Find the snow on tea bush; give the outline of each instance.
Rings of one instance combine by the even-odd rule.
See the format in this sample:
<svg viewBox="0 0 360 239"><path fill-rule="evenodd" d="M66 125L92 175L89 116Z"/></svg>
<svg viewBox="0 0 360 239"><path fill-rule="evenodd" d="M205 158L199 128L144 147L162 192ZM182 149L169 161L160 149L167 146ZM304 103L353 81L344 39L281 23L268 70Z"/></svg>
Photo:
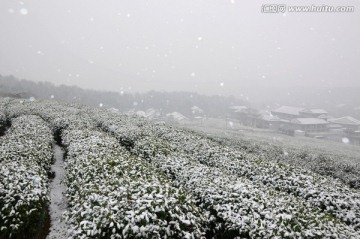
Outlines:
<svg viewBox="0 0 360 239"><path fill-rule="evenodd" d="M92 130L83 129L79 130L64 130L63 135L63 142L68 151L66 165L69 206L65 219L73 225L73 238L80 238L87 237L99 238L200 238L203 234L202 223L204 219L192 198L181 189L172 187L166 178L155 169L138 158L132 156L118 145L117 141L105 134Z"/></svg>
<svg viewBox="0 0 360 239"><path fill-rule="evenodd" d="M4 98L0 98L0 136L3 133L5 125L6 125L7 118L6 115L6 110L8 103L9 100Z"/></svg>
<svg viewBox="0 0 360 239"><path fill-rule="evenodd" d="M50 166L53 156L52 145L53 141L51 131L43 120L36 116L28 115L12 119L12 126L1 139L0 146L0 237L3 236L7 238L28 236L36 232L39 222L44 219L45 208L48 201L48 176L47 172Z"/></svg>
<svg viewBox="0 0 360 239"><path fill-rule="evenodd" d="M31 112L38 115L50 123L55 134L59 134L67 152L66 163L66 179L69 207L64 217L72 227L72 238L197 238L202 237L213 238L360 238L359 229L359 193L330 178L326 178L302 168L285 164L266 158L264 154L255 154L248 151L225 146L216 141L192 132L149 122L140 118L74 104L59 104L55 102L25 102L12 101L9 107L12 117Z"/></svg>
<svg viewBox="0 0 360 239"><path fill-rule="evenodd" d="M207 167L201 164L192 162L190 158L174 157L164 157L159 155L152 158L153 162L166 172L174 176L174 182L178 185L186 188L198 197L199 203L211 213L212 217L212 221L215 225L214 230L214 234L218 236L232 237L237 236L248 238L291 237L297 238L302 237L306 237L310 238L316 235L325 238L333 235L337 235L341 237L355 237L359 235L351 227L339 222L329 215L309 206L306 201L300 200L294 196L272 190L268 190L264 187L252 184L249 180L242 178L237 178L230 176L219 170Z"/></svg>
<svg viewBox="0 0 360 239"><path fill-rule="evenodd" d="M206 202L207 198L203 195L214 196L217 199L216 191L217 189L221 199L218 203L226 208L240 212L241 210L236 208L242 206L241 202L235 201L226 207L226 200L231 200L228 196L232 194L231 189L225 189L223 185L214 185L218 180L226 182L232 182L236 185L234 181L240 180L243 185L251 186L251 192L254 192L254 197L244 196L252 202L258 202L258 199L268 199L263 203L266 205L276 205L272 212L269 222L270 227L282 228L274 218L278 218L278 214L283 211L290 210L289 215L294 215L298 215L292 228L288 230L270 231L260 233L263 224L259 223L258 228L254 223L254 219L250 224L255 225L254 229L243 227L243 223L231 224L234 220L229 217L224 218L220 212L215 213L216 217L221 217L220 221L224 223L223 233L231 235L251 235L253 236L286 235L282 233L294 233L301 228L300 233L295 235L309 236L314 231L313 225L322 223L322 226L318 233L323 236L333 233L338 234L342 232L354 235L353 229L333 218L332 214L326 212L322 212L322 208L313 207L318 205L309 200L306 200L295 193L289 193L285 190L280 190L276 188L268 190L266 185L253 179L249 180L245 179L241 176L231 180L227 174L207 167L210 166L216 166L223 169L233 175L237 176L221 164L225 158L225 164L230 162L226 158L230 152L225 151L224 155L215 155L214 160L207 162L200 160L199 155L204 155L208 157L210 148L198 148L198 151L194 150L190 151L194 146L200 146L195 140L180 134L175 134L165 138L167 130L141 121L137 122L131 118L128 123L126 117L110 117L106 118L102 112L102 117L96 119L103 128L113 134L121 141L122 135L135 135L132 139L134 146L132 150L137 155L148 158L150 162L159 167L177 182L179 186L183 186L198 196L201 195L198 199L202 202ZM358 210L357 197L355 200L350 202L350 209ZM258 161L245 161L245 163L255 164L251 167L258 167ZM262 168L265 175L271 177L272 170L267 171ZM212 203L202 205L210 205L210 207L204 207L210 211L214 211ZM350 219L352 224L357 225L356 216ZM302 184L301 180L308 179L306 174L298 179ZM209 171L215 170L214 175L203 173ZM202 194L196 191L203 188L206 193ZM176 165L176 161L183 160L185 157L186 161ZM191 181L192 178L197 178L197 174L202 175L197 180ZM346 195L342 195L337 191L342 199L346 198ZM244 170L248 170L249 166L245 165ZM137 126L133 133L129 131ZM300 173L309 173L299 169ZM242 192L235 192L238 197ZM253 212L249 208L246 213ZM155 135L154 130L160 130ZM215 149L219 147L218 145L213 145ZM242 201L241 196L236 199ZM277 195L271 199L272 194ZM245 156L242 154L239 160ZM326 202L325 198L320 202ZM334 223L338 226L333 228ZM178 180L185 177L185 180ZM227 190L231 191L226 195ZM295 205L294 208L288 205ZM240 219L243 216L237 215ZM187 180L193 182L189 184ZM231 185L231 183L226 183L226 185ZM280 206L284 202L283 208ZM337 215L343 219L342 215ZM350 220L345 220L348 224ZM305 232L310 234L300 234ZM353 193L352 196L358 196ZM204 186L200 184L204 182ZM296 210L300 211L296 214Z"/></svg>
<svg viewBox="0 0 360 239"><path fill-rule="evenodd" d="M180 188L172 187L166 177L159 171L141 159L133 156L118 144L117 140L106 134L95 130L93 121L89 117L78 110L54 104L43 104L35 103L27 106L49 121L54 128L61 130L62 143L66 150L66 179L68 202L68 207L64 218L72 227L71 238L198 238L203 237L206 223L206 218L196 205L194 199ZM23 112L22 106L17 105L16 111Z"/></svg>
<svg viewBox="0 0 360 239"><path fill-rule="evenodd" d="M283 144L277 141L246 139L238 137L226 137L215 135L208 136L202 133L196 133L201 134L204 138L208 138L219 143L220 144L229 146L234 149L263 158L268 160L284 162L298 167L302 167L321 175L338 179L352 188L360 189L360 163L356 163L359 157L354 151L354 154L342 153L342 149L340 146L337 154L319 149L319 145L315 145L311 148L295 147L287 144ZM332 151L336 150L332 144Z"/></svg>
<svg viewBox="0 0 360 239"><path fill-rule="evenodd" d="M237 151L227 147L221 146L209 140L201 138L179 130L173 130L165 134L162 129L160 133L155 133L156 136L172 143L177 150L183 150L201 163L205 165L222 168L231 173L239 176L249 178L253 183L262 184L272 188L276 190L286 192L309 201L311 205L328 212L347 223L353 225L355 229L360 230L360 194L356 191L340 183L336 180L332 180L318 175L307 170L297 167L275 162ZM179 138L183 141L178 140Z"/></svg>
<svg viewBox="0 0 360 239"><path fill-rule="evenodd" d="M1 107L0 109L0 128L3 127L6 121L6 117L5 113L2 109Z"/></svg>
<svg viewBox="0 0 360 239"><path fill-rule="evenodd" d="M149 124L143 124L143 136L145 131L150 136L141 143L147 145L151 139L156 139L155 141L163 140L162 143L156 143L156 145L167 145L168 152L180 152L190 156L194 160L208 166L221 168L232 174L250 179L252 183L265 185L271 187L275 190L285 192L304 199L308 201L311 205L329 213L348 224L353 225L356 230L360 230L360 194L355 190L350 189L337 181L326 178L313 173L307 170L281 163L275 162L258 157L223 146L195 134L165 126L156 126ZM144 157L149 155L149 150L142 152ZM119 138L124 133L120 129ZM156 146L153 152L160 149Z"/></svg>

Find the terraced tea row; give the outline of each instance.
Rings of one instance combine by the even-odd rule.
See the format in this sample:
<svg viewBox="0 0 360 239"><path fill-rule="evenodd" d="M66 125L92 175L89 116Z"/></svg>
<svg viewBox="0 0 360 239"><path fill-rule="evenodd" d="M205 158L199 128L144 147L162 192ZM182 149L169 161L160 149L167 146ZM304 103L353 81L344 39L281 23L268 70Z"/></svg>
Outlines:
<svg viewBox="0 0 360 239"><path fill-rule="evenodd" d="M69 207L65 219L73 225L75 238L85 235L94 237L119 238L198 238L203 234L203 228L201 224L204 219L192 198L184 193L181 189L172 187L166 178L152 167L138 158L130 155L120 147L114 139L100 132L84 129L84 130L63 131L63 141L68 151L66 168L67 176Z"/></svg>
<svg viewBox="0 0 360 239"><path fill-rule="evenodd" d="M6 109L8 101L9 100L7 100L0 98L0 135L1 137L4 133L6 128L7 120L6 113Z"/></svg>
<svg viewBox="0 0 360 239"><path fill-rule="evenodd" d="M43 117L49 120L56 128L61 129L62 142L67 151L66 164L66 177L68 204L68 208L65 214L65 219L71 226L70 237L75 238L180 238L199 238L205 235L206 216L195 204L194 199L179 188L172 187L169 181L163 174L141 159L131 155L117 143L114 138L93 128L90 123L83 123L86 116L73 111L68 113L67 119L71 119L71 122L66 120L60 122L56 107L52 107L37 112ZM21 106L14 111L21 112Z"/></svg>
<svg viewBox="0 0 360 239"><path fill-rule="evenodd" d="M311 205L323 210L342 220L348 224L352 224L358 231L360 228L360 194L356 191L350 189L336 180L333 180L323 177L301 168L281 163L277 163L270 160L262 159L258 157L223 146L218 145L214 142L186 132L174 129L153 127L152 132L153 138L161 138L166 142L170 142L177 151L183 151L201 163L209 166L226 169L226 171L232 174L250 179L253 183L266 185L278 191L282 191L304 199L310 202Z"/></svg>
<svg viewBox="0 0 360 239"><path fill-rule="evenodd" d="M336 180L328 179L301 168L279 163L221 145L216 142L193 133L108 111L90 108L75 104L59 104L55 102L21 102L14 100L9 105L9 117L32 113L49 122L57 139L62 142L66 150L66 181L69 206L65 214L65 219L71 226L71 238L199 238L203 237L214 238L359 238L359 212L360 204L358 191L350 189Z"/></svg>
<svg viewBox="0 0 360 239"><path fill-rule="evenodd" d="M48 171L53 157L52 146L53 140L51 130L41 118L31 115L27 115L12 119L12 126L1 139L0 148L0 237L9 238L29 237L36 234L46 219L46 207L48 203Z"/></svg>
<svg viewBox="0 0 360 239"><path fill-rule="evenodd" d="M345 184L352 188L360 189L360 158L359 149L351 151L350 148L356 149L356 146L342 145L336 143L330 142L319 141L311 147L308 146L309 142L305 145L301 145L296 144L300 139L287 137L285 141L280 141L275 137L272 139L264 135L262 139L261 137L249 138L248 134L245 136L237 133L233 133L227 136L221 135L216 135L209 129L212 134L208 135L203 132L196 131L202 136L218 143L248 154L250 154L263 159L289 164L309 170L317 174L341 180ZM324 150L325 146L331 147L331 150ZM302 139L302 144L304 143L305 139ZM295 142L287 142L292 140ZM327 146L321 145L325 143ZM346 151L344 151L344 147L346 147Z"/></svg>
<svg viewBox="0 0 360 239"><path fill-rule="evenodd" d="M114 134L120 141L127 142L128 145L133 145L132 151L137 154L148 158L152 162L166 171L177 180L178 178L182 178L182 175L188 175L188 179L197 177L196 172L201 176L203 172L212 171L206 166L211 166L215 165L221 168L226 169L225 172L230 172L221 163L227 163L226 157L231 151L221 155L216 155L219 163L210 158L208 162L201 161L197 156L202 155L207 155L207 150L197 148L197 152L186 153L183 148L200 145L196 141L192 140L188 137L183 137L179 134L167 138L166 140L161 138L166 138L166 130L171 130L174 135L174 130L159 126L154 126L150 128L152 125L142 121L137 122L133 119L106 116L102 113L102 119L98 119L98 123L106 130ZM314 221L324 221L324 218L332 218L332 216L326 209L322 217L323 208L310 200L303 200L300 194L283 192L278 192L267 189L267 185L260 183L253 179L252 181L245 179L241 176L236 178L238 180L230 179L227 175L215 169L211 169L216 171L215 176L206 175L205 180L202 175L197 182L206 182L206 178L212 179L219 178L226 182L228 181L233 182L239 181L244 185L251 186L253 192L266 192L258 195L255 193L253 198L266 198L264 205L271 205L277 201L280 204L275 204L278 208L291 208L295 214L301 217L301 213L296 213L292 207L289 207L290 204L295 205L302 212L306 212L304 215L310 216L306 220L296 219L298 222L311 220L312 217ZM350 203L346 205L350 209L347 213L345 223L352 223L356 231L358 224L358 214L354 214L352 210L358 210L358 198L350 198L357 195L354 191L349 198L343 191L336 190L337 194L341 199L349 199ZM309 177L308 172L300 170L299 177L300 183ZM296 225L304 234L306 226L296 222L293 229L286 232L291 234ZM197 185L193 188L188 188L190 191L206 187L208 183L204 185ZM281 223L279 226L274 220L269 224L276 228L281 228ZM231 205L228 208L234 209L242 205L239 201L237 204ZM260 167L265 175L270 176L272 172L266 170ZM281 207L281 200L292 202ZM338 199L334 199L335 203L339 203L341 205L346 204ZM286 165L283 165L276 169L283 167L283 174L287 170ZM212 188L220 188L225 189L220 185L216 186L212 185ZM179 166L173 165L181 158ZM244 160L247 163L253 163L255 168L258 164ZM226 205L226 196L221 204ZM344 219L339 214L333 213L339 218ZM188 185L185 179L181 185ZM325 203L332 199L326 198L323 202ZM272 193L276 195L272 201L271 197ZM242 228L241 223L234 228ZM341 212L341 208L336 208L339 213ZM244 165L244 170L250 167L245 165ZM234 195L241 195L239 191ZM273 235L272 231L267 235ZM193 166L197 169L192 171ZM304 210L303 206L310 211ZM215 149L219 147L214 144ZM159 130L155 135L154 131ZM259 174L259 169L255 172ZM276 213L271 214L276 217ZM200 201L205 200L201 197ZM259 227L264 226L260 223ZM258 199L253 201L257 203ZM187 174L191 171L191 175ZM235 173L231 175L237 176ZM251 224L254 225L254 220ZM225 222L227 220L222 218Z"/></svg>

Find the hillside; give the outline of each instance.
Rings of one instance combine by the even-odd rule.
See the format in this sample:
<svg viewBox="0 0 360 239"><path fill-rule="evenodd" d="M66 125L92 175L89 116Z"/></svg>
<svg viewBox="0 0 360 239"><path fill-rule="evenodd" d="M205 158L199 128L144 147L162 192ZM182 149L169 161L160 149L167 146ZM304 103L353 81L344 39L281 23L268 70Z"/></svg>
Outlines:
<svg viewBox="0 0 360 239"><path fill-rule="evenodd" d="M230 112L229 107L233 105L245 105L244 101L233 97L217 96L209 96L191 92L167 92L151 91L144 93L131 93L122 91L118 92L114 91L110 92L83 89L75 86L69 86L63 85L57 86L47 82L34 82L26 80L20 80L12 76L0 76L0 97L13 97L28 98L32 97L36 99L48 100L51 99L67 102L75 102L95 107L102 106L106 108L114 108L122 112L131 111L145 111L149 109L154 109L163 115L174 112L179 112L188 117L194 116L192 108L197 107L201 109L207 116L217 117L226 115Z"/></svg>
<svg viewBox="0 0 360 239"><path fill-rule="evenodd" d="M360 192L345 180L340 181L336 174L321 174L295 163L271 159L265 148L252 150L264 150L263 154L251 152L233 142L227 144L198 133L99 108L95 108L75 103L61 103L54 101L32 101L20 99L0 98L0 127L3 133L0 137L0 238L37 238L42 233L58 236L55 222L50 220L55 212L47 208L52 202L49 195L53 189L49 186L54 176L51 167L54 163L56 148L64 150L65 195L66 199L63 216L65 224L59 238L240 238L360 238ZM46 225L49 220L51 225L49 230Z"/></svg>

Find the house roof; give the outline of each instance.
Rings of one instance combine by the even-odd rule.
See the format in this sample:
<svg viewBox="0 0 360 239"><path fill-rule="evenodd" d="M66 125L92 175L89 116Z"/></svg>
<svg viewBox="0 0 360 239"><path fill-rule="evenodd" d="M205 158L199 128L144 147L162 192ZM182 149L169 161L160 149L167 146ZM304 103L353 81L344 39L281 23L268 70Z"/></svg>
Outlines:
<svg viewBox="0 0 360 239"><path fill-rule="evenodd" d="M306 125L315 125L324 124L328 124L328 122L322 119L316 118L298 118L291 120L291 123Z"/></svg>
<svg viewBox="0 0 360 239"><path fill-rule="evenodd" d="M323 115L321 114L328 114L328 112L326 110L322 109L305 109L300 112L302 113L308 113L319 114Z"/></svg>
<svg viewBox="0 0 360 239"><path fill-rule="evenodd" d="M176 120L183 120L187 119L187 117L178 112L174 112L166 114L166 116L172 118Z"/></svg>
<svg viewBox="0 0 360 239"><path fill-rule="evenodd" d="M244 106L232 106L228 108L235 110L233 111L235 112L242 112L248 109L248 107Z"/></svg>
<svg viewBox="0 0 360 239"><path fill-rule="evenodd" d="M278 117L270 114L263 114L260 116L262 120L269 121L280 121L282 120Z"/></svg>
<svg viewBox="0 0 360 239"><path fill-rule="evenodd" d="M191 109L191 110L193 114L198 113L203 113L204 112L203 109L200 108L196 106L192 106Z"/></svg>
<svg viewBox="0 0 360 239"><path fill-rule="evenodd" d="M326 114L322 114L318 116L318 118L325 119L329 118L328 117Z"/></svg>
<svg viewBox="0 0 360 239"><path fill-rule="evenodd" d="M303 108L287 106L281 106L281 107L277 109L272 111L272 112L277 113L279 113L291 115L296 115L294 116L300 115L300 112L306 109Z"/></svg>
<svg viewBox="0 0 360 239"><path fill-rule="evenodd" d="M347 125L360 125L360 121L350 116L346 116L344 117L333 119L328 120L333 123Z"/></svg>
<svg viewBox="0 0 360 239"><path fill-rule="evenodd" d="M328 112L326 110L322 109L311 109L309 110L313 113L320 114L328 114Z"/></svg>

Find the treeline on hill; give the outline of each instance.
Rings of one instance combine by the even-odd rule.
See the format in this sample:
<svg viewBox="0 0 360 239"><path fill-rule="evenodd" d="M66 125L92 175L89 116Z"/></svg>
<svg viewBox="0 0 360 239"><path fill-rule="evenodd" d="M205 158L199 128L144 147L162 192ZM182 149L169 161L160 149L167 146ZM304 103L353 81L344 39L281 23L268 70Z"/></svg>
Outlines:
<svg viewBox="0 0 360 239"><path fill-rule="evenodd" d="M162 92L152 91L140 94L141 93L131 94L127 93L121 94L117 92L108 92L92 90L87 90L74 86L67 86L63 85L57 86L51 83L45 82L34 82L26 80L20 80L12 76L0 76L0 97L15 97L28 98L33 97L37 99L51 99L52 97L57 100L68 102L77 102L91 106L98 107L101 103L104 107L111 108L115 108L121 111L138 110L145 110L152 108L159 110L164 114L176 111L186 116L192 116L192 111L191 107L196 106L203 110L205 115L215 117L228 115L229 111L229 106L238 105L245 105L243 101L234 97L214 96L207 96L189 92Z"/></svg>

